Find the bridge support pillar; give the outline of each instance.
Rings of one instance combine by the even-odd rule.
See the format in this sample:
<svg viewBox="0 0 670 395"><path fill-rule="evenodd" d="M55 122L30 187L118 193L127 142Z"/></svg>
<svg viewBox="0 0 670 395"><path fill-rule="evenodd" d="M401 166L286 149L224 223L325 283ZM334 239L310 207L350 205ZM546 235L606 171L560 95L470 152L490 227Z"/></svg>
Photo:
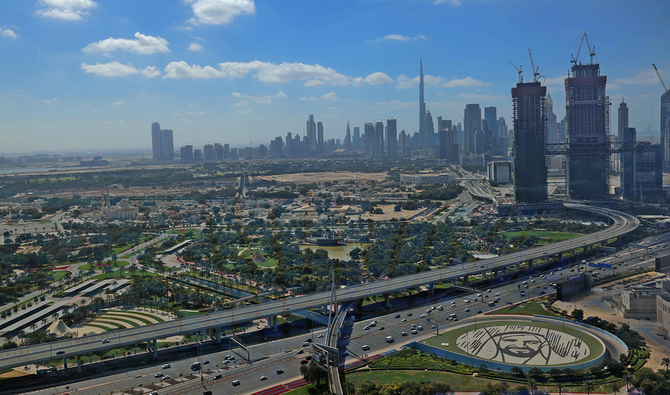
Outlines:
<svg viewBox="0 0 670 395"><path fill-rule="evenodd" d="M495 278L499 277L499 275L500 269L496 269L498 268L494 269L493 273L493 277Z"/></svg>
<svg viewBox="0 0 670 395"><path fill-rule="evenodd" d="M157 357L157 339L154 339L152 342L153 356L154 358Z"/></svg>
<svg viewBox="0 0 670 395"><path fill-rule="evenodd" d="M67 370L68 366L67 365L67 358L65 357L64 356L63 361L64 370Z"/></svg>
<svg viewBox="0 0 670 395"><path fill-rule="evenodd" d="M527 263L528 265L528 269L532 269L533 267L533 260L529 260Z"/></svg>
<svg viewBox="0 0 670 395"><path fill-rule="evenodd" d="M82 365L81 358L78 354L76 358L77 362L77 371L78 373L82 373Z"/></svg>
<svg viewBox="0 0 670 395"><path fill-rule="evenodd" d="M429 296L434 296L435 290L435 284L433 283L431 284L429 284Z"/></svg>
<svg viewBox="0 0 670 395"><path fill-rule="evenodd" d="M222 330L219 328L217 328L215 329L216 333L216 340L217 344L220 344L221 342L221 334Z"/></svg>
<svg viewBox="0 0 670 395"><path fill-rule="evenodd" d="M390 294L388 293L384 293L384 299L385 299L384 303L384 307L387 308L387 309L391 307L390 302Z"/></svg>
<svg viewBox="0 0 670 395"><path fill-rule="evenodd" d="M273 330L276 331L277 331L278 324L278 320L276 316L274 317L273 318Z"/></svg>
<svg viewBox="0 0 670 395"><path fill-rule="evenodd" d="M469 279L469 275L465 275L463 278L463 285L466 286L468 285Z"/></svg>

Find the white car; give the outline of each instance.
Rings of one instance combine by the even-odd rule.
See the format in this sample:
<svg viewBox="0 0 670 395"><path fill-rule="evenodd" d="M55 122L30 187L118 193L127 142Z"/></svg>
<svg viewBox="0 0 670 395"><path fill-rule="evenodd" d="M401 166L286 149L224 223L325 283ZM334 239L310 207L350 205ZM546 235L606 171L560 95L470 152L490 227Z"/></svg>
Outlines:
<svg viewBox="0 0 670 395"><path fill-rule="evenodd" d="M159 372L154 375L155 378L162 377L163 375L163 373Z"/></svg>
<svg viewBox="0 0 670 395"><path fill-rule="evenodd" d="M472 311L468 308L467 308L464 310L466 313Z"/></svg>
<svg viewBox="0 0 670 395"><path fill-rule="evenodd" d="M324 336L323 334L320 334L316 337L321 338L325 337Z"/></svg>
<svg viewBox="0 0 670 395"><path fill-rule="evenodd" d="M419 330L423 330L423 328L420 324L419 326L417 326L418 331Z"/></svg>
<svg viewBox="0 0 670 395"><path fill-rule="evenodd" d="M168 364L164 364L162 367L162 369L167 369L171 368L171 366L168 362Z"/></svg>
<svg viewBox="0 0 670 395"><path fill-rule="evenodd" d="M411 332L413 334L418 334L418 331L416 329L412 329Z"/></svg>
<svg viewBox="0 0 670 395"><path fill-rule="evenodd" d="M260 380L263 381L267 380L267 376L264 375L260 377Z"/></svg>
<svg viewBox="0 0 670 395"><path fill-rule="evenodd" d="M366 350L366 351L370 349L370 346L368 345L363 345L362 348L362 350Z"/></svg>

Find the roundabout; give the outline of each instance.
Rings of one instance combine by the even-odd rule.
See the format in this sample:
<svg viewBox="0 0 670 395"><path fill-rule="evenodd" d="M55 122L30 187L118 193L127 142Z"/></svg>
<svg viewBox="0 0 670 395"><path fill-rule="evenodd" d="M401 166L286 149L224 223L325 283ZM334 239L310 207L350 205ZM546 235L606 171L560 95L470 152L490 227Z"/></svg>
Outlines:
<svg viewBox="0 0 670 395"><path fill-rule="evenodd" d="M538 368L547 371L554 368L565 369L584 370L598 365L609 358L618 359L619 355L627 352L627 347L615 336L597 328L567 320L541 316L526 316L492 315L468 320L455 324L451 324L438 335L413 344L412 346L426 352L432 353L444 358L475 366L485 365L489 369L509 371L514 367L520 367L525 369Z"/></svg>

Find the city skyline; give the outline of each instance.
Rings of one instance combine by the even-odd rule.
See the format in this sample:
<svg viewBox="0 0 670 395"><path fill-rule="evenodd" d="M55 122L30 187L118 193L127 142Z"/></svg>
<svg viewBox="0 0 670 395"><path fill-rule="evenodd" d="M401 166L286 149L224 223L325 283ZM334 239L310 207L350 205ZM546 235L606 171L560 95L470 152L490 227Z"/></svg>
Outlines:
<svg viewBox="0 0 670 395"><path fill-rule="evenodd" d="M2 5L4 18L0 22L0 49L8 60L1 67L7 78L0 81L0 131L3 152L108 148L151 148L145 132L156 119L175 133L174 146L224 141L234 145L267 143L278 135L305 134L304 118L310 113L323 122L324 137L344 139L347 122L358 128L369 122L396 118L398 130L411 135L419 129L417 92L419 81L419 60L423 58L426 110L456 124L462 121L466 103L477 103L481 108L497 106L497 114L510 122L512 102L509 92L517 77L508 60L524 66L526 80L531 79L527 48L531 48L554 104L554 111L559 121L566 114L563 81L570 66L569 59L585 29L598 49L597 61L608 78L608 93L612 103L619 103L624 95L630 111L628 123L642 134L648 129L659 132L659 107L662 88L650 65L655 62L666 79L670 78L670 59L663 55L664 39L670 32L657 15L666 15L669 5L614 2L609 8L597 3L585 5L582 15L570 15L570 5L483 2L364 2L347 7L327 3L292 13L262 1L241 1L245 7L233 9L227 0L211 1L219 12L210 14L195 6L199 1L162 3L149 1L135 6L131 14L124 2L91 1L82 3L66 1ZM389 28L373 18L369 24L356 23L375 14L406 21L402 28ZM467 24L495 20L500 21L477 34L465 33ZM523 16L534 22L522 31L508 22ZM453 32L444 32L436 22L446 17L453 21ZM298 20L309 20L303 27L285 27ZM612 116L612 135L617 131L617 118ZM70 4L90 4L86 7L57 7ZM583 47L579 59L588 61L588 55ZM152 18L141 17L148 9L155 13ZM345 28L349 24L362 27L352 32ZM301 29L311 29L312 35L304 35ZM622 25L637 27L620 31Z"/></svg>

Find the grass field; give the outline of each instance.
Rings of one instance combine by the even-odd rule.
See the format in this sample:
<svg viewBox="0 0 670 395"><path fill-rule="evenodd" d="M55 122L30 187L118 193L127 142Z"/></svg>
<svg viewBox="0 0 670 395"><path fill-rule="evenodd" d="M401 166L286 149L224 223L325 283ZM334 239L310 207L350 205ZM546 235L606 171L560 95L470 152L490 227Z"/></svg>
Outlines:
<svg viewBox="0 0 670 395"><path fill-rule="evenodd" d="M545 231L532 230L530 231L503 232L501 233L506 236L508 240L513 240L521 236L527 238L533 236L553 242L575 238L582 235L577 233L559 232Z"/></svg>
<svg viewBox="0 0 670 395"><path fill-rule="evenodd" d="M370 371L361 370L345 375L346 381L353 381L356 388L360 388L361 384L367 381L373 382L377 384L388 384L394 382L408 382L435 381L448 383L454 391L482 391L488 382L498 382L495 380L491 380L475 377L472 375L463 375L454 373L431 371L401 370L377 371ZM514 388L515 384L510 382L510 387Z"/></svg>

